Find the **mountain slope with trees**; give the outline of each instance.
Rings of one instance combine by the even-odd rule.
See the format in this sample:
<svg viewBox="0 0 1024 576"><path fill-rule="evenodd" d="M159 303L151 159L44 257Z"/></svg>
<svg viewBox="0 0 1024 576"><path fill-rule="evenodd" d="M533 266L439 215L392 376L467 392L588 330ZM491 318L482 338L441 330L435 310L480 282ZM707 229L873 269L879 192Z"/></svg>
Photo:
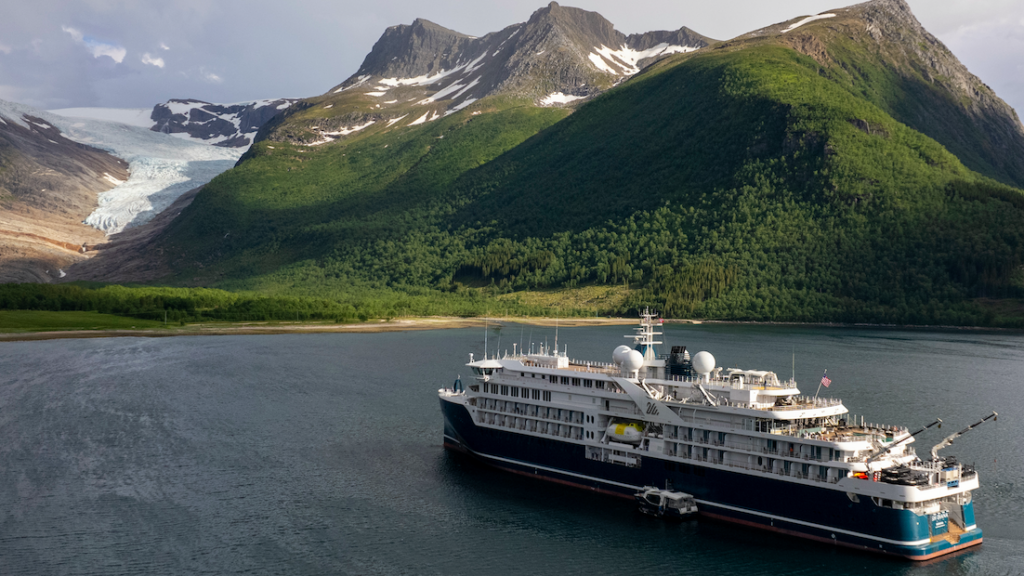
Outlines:
<svg viewBox="0 0 1024 576"><path fill-rule="evenodd" d="M172 283L332 298L356 290L459 292L485 286L504 293L592 285L622 285L631 289L616 311L651 303L670 315L728 319L963 324L1013 324L998 315L1015 308L1024 288L1024 198L1020 189L1019 119L1000 99L972 84L976 79L916 23L904 2L876 0L794 27L801 17L731 41L657 61L627 82L569 111L536 107L513 96L491 96L433 122L383 131L316 147L271 140L259 141L238 167L213 181L156 242L175 272Z"/></svg>

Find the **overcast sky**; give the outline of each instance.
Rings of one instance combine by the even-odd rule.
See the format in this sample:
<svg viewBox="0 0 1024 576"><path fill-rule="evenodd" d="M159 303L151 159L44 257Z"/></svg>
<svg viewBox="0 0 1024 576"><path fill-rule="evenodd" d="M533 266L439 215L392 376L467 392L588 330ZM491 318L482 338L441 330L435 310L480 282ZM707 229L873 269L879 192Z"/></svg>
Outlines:
<svg viewBox="0 0 1024 576"><path fill-rule="evenodd" d="M320 94L353 74L384 28L420 17L476 37L528 19L546 0L505 0L496 3L477 0L289 0L13 0L6 2L0 20L0 98L46 109L90 106L146 108L171 98L193 98L220 103L279 97L306 97ZM944 42L962 62L1014 108L1024 114L1024 0L908 0L923 25ZM625 34L685 26L716 39L727 39L773 23L846 5L835 0L788 0L780 3L761 0L721 0L714 2L675 0L566 0L562 4L600 12Z"/></svg>

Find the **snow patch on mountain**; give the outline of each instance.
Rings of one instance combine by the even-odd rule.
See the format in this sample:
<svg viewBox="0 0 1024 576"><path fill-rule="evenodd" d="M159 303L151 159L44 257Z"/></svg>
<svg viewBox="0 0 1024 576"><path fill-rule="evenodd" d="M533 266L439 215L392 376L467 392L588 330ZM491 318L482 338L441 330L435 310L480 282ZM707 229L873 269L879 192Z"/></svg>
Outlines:
<svg viewBox="0 0 1024 576"><path fill-rule="evenodd" d="M454 106L446 112L445 116L459 111L467 107L478 100L477 98L469 98L464 101L458 105Z"/></svg>
<svg viewBox="0 0 1024 576"><path fill-rule="evenodd" d="M423 124L427 122L430 122L442 117L441 113L433 112L426 112L423 116L412 122L407 126L413 126Z"/></svg>
<svg viewBox="0 0 1024 576"><path fill-rule="evenodd" d="M369 120L365 124L346 127L336 131L322 131L315 127L312 129L319 133L320 137L317 141L311 142L306 146L318 146L332 142L339 138L365 129L374 124L375 120Z"/></svg>
<svg viewBox="0 0 1024 576"><path fill-rule="evenodd" d="M442 70L433 74L426 74L411 78L385 78L378 80L378 83L388 87L409 86L428 86L434 84L447 77L460 72L465 76L482 66L482 62L488 54L484 53L475 59L469 62L455 67L450 70ZM349 87L355 87L355 85Z"/></svg>
<svg viewBox="0 0 1024 576"><path fill-rule="evenodd" d="M830 18L835 17L835 14L829 13L827 14L821 14L807 17L793 24L787 28L782 31L782 33L787 33L803 25L817 20Z"/></svg>
<svg viewBox="0 0 1024 576"><path fill-rule="evenodd" d="M589 59L600 70L613 74L630 76L636 74L640 71L638 63L644 59L677 53L683 53L697 50L697 47L670 45L666 43L661 43L646 50L634 50L623 44L617 51L603 45L589 55ZM615 71L610 64L620 69Z"/></svg>
<svg viewBox="0 0 1024 576"><path fill-rule="evenodd" d="M27 115L39 117L37 110L11 102L0 100L0 119L8 120L24 128L30 129L28 122L24 120L23 116Z"/></svg>
<svg viewBox="0 0 1024 576"><path fill-rule="evenodd" d="M334 93L338 93L361 86L363 84L371 77L367 75L357 77L357 82L351 85L346 87L342 87L334 91Z"/></svg>
<svg viewBox="0 0 1024 576"><path fill-rule="evenodd" d="M559 92L555 92L546 96L539 101L542 106L551 106L559 104L566 104L586 97L583 96L569 95Z"/></svg>

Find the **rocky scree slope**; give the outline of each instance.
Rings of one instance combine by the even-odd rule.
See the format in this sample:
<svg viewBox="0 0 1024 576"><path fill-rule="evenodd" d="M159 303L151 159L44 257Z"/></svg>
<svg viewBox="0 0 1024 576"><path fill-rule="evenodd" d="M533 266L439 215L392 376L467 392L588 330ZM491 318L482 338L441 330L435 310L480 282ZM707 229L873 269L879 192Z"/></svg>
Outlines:
<svg viewBox="0 0 1024 576"><path fill-rule="evenodd" d="M465 108L486 97L500 95L541 106L561 106L605 91L667 54L695 51L715 42L686 28L625 36L599 14L552 3L534 13L529 20L479 38L465 35L422 19L386 30L354 75L322 96L305 100L269 124L256 138L315 145L395 127L424 124Z"/></svg>
<svg viewBox="0 0 1024 576"><path fill-rule="evenodd" d="M81 223L95 209L98 194L128 179L128 163L103 151L69 140L56 128L34 114L38 111L0 100L0 282L50 282L60 277L69 266L84 259L82 248L85 244L100 242L104 237L103 232Z"/></svg>

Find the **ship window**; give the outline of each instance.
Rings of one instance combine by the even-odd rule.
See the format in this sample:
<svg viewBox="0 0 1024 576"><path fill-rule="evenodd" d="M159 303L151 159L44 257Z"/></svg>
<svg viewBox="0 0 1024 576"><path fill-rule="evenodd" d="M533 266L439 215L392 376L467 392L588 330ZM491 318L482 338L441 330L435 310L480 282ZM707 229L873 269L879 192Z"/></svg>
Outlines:
<svg viewBox="0 0 1024 576"><path fill-rule="evenodd" d="M553 375L549 376L550 383L557 383L559 377Z"/></svg>
<svg viewBox="0 0 1024 576"><path fill-rule="evenodd" d="M590 388L593 387L593 380L589 379L584 379L583 382L584 387Z"/></svg>
<svg viewBox="0 0 1024 576"><path fill-rule="evenodd" d="M519 397L519 388L517 387L511 387L511 396L514 397Z"/></svg>
<svg viewBox="0 0 1024 576"><path fill-rule="evenodd" d="M579 378L572 378L571 382L573 386L580 386L581 384L581 379Z"/></svg>
<svg viewBox="0 0 1024 576"><path fill-rule="evenodd" d="M509 395L509 388L506 384L501 386L501 392L499 392L503 395Z"/></svg>
<svg viewBox="0 0 1024 576"><path fill-rule="evenodd" d="M569 378L564 376L562 377L561 378L561 384L568 385L569 383Z"/></svg>
<svg viewBox="0 0 1024 576"><path fill-rule="evenodd" d="M523 372L521 372L521 377L525 377L525 373Z"/></svg>
<svg viewBox="0 0 1024 576"><path fill-rule="evenodd" d="M546 401L551 401L551 392L549 391L544 391L543 394L543 400Z"/></svg>
<svg viewBox="0 0 1024 576"><path fill-rule="evenodd" d="M602 389L605 387L604 382L599 380L595 384L596 388L601 389Z"/></svg>
<svg viewBox="0 0 1024 576"><path fill-rule="evenodd" d="M540 398L540 392L541 391L535 389L531 390L531 395L532 399L537 400L541 399Z"/></svg>

